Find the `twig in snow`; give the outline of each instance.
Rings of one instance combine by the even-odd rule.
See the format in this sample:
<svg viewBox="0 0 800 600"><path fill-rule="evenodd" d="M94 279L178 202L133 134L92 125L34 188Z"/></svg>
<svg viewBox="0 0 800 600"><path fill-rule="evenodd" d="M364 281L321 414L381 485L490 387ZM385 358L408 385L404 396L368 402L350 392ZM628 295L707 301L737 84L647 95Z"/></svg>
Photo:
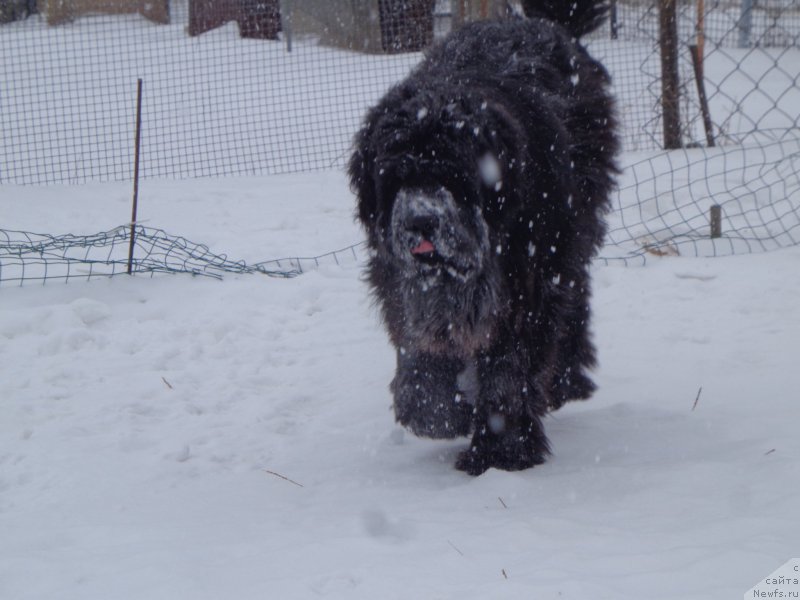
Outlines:
<svg viewBox="0 0 800 600"><path fill-rule="evenodd" d="M498 497L498 499L502 506L507 509L508 507L501 497Z"/></svg>
<svg viewBox="0 0 800 600"><path fill-rule="evenodd" d="M448 543L459 555L464 556L463 552L458 548L449 540L447 540Z"/></svg>
<svg viewBox="0 0 800 600"><path fill-rule="evenodd" d="M170 390L174 389L172 385L162 376L161 378L163 382Z"/></svg>
<svg viewBox="0 0 800 600"><path fill-rule="evenodd" d="M695 399L694 403L692 407L692 411L694 411L697 405L703 388L702 389L702 385L698 390L697 395Z"/></svg>
<svg viewBox="0 0 800 600"><path fill-rule="evenodd" d="M266 473L275 476L291 483L302 488L304 487L303 485L285 476L273 471L265 469L261 469Z"/></svg>
<svg viewBox="0 0 800 600"><path fill-rule="evenodd" d="M505 570L506 569L501 569L501 571L505 579L508 579L508 576Z"/></svg>
<svg viewBox="0 0 800 600"><path fill-rule="evenodd" d="M773 448L774 449L771 449L764 454L764 456L766 456L770 454L775 452L777 450Z"/></svg>

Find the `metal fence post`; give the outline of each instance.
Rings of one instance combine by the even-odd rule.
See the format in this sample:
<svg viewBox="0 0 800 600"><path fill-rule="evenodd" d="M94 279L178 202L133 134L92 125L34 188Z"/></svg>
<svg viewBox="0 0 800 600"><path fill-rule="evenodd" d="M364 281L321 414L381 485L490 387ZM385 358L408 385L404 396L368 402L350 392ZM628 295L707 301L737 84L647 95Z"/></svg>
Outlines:
<svg viewBox="0 0 800 600"><path fill-rule="evenodd" d="M135 122L134 145L134 164L132 214L130 226L130 239L127 272L130 276L133 272L133 266L134 252L136 240L136 230L138 203L139 175L140 163L141 116L142 110L142 78L137 79L137 92Z"/></svg>
<svg viewBox="0 0 800 600"><path fill-rule="evenodd" d="M280 8L280 13L281 23L285 39L286 47L286 51L290 53L292 50L292 42L293 38L292 19L293 14L292 11L292 0L282 0Z"/></svg>

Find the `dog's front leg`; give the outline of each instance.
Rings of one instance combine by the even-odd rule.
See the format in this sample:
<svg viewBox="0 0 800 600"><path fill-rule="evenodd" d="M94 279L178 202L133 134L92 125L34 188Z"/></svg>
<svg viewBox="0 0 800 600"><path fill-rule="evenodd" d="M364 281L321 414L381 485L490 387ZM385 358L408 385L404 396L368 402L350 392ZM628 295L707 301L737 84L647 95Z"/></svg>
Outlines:
<svg viewBox="0 0 800 600"><path fill-rule="evenodd" d="M505 347L500 346L478 356L477 365L479 392L475 414L475 428L470 447L459 455L456 467L472 475L478 475L492 467L505 470L522 470L543 462L550 451L540 418L546 409L547 403L539 378L535 376L528 353L522 349L509 345Z"/></svg>
<svg viewBox="0 0 800 600"><path fill-rule="evenodd" d="M397 421L417 435L432 438L452 438L469 434L472 425L473 407L458 386L459 373L464 370L464 363L460 359L449 356L418 352L403 348L398 350L396 374L391 386L394 396L394 408Z"/></svg>

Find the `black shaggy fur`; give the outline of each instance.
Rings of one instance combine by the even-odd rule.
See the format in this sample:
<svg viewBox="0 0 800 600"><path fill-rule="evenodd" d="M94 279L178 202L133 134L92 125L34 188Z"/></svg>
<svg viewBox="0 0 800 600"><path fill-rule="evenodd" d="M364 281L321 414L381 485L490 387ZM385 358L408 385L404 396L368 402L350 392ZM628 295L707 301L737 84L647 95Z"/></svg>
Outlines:
<svg viewBox="0 0 800 600"><path fill-rule="evenodd" d="M349 165L351 184L358 197L358 217L365 228L372 253L367 274L399 358L392 386L396 419L418 435L442 439L472 434L471 446L459 456L456 467L476 476L491 467L516 471L542 462L550 451L540 418L569 400L588 398L595 388L586 371L595 365L595 353L588 332L590 286L588 267L605 234L604 218L615 173L614 158L618 145L607 71L578 43L578 37L599 26L607 9L602 0L525 0L525 16L467 25L433 48L416 70L368 112Z"/></svg>

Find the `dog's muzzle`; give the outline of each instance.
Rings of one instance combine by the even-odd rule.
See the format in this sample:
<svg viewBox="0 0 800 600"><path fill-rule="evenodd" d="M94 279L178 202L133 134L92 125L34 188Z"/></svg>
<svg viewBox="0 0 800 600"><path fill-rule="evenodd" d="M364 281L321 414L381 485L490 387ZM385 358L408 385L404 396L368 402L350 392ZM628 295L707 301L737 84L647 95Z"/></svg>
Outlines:
<svg viewBox="0 0 800 600"><path fill-rule="evenodd" d="M432 189L402 188L396 196L392 214L392 229L394 236L395 251L407 260L419 261L422 265L433 265L441 261L444 244L442 226L453 217L454 201L451 194L444 188Z"/></svg>
<svg viewBox="0 0 800 600"><path fill-rule="evenodd" d="M486 236L485 224L482 218L467 209L459 207L450 191L443 187L431 188L402 188L396 196L392 211L392 240L393 254L402 262L417 272L427 275L440 275L445 274L463 279L471 274L479 267Z"/></svg>

